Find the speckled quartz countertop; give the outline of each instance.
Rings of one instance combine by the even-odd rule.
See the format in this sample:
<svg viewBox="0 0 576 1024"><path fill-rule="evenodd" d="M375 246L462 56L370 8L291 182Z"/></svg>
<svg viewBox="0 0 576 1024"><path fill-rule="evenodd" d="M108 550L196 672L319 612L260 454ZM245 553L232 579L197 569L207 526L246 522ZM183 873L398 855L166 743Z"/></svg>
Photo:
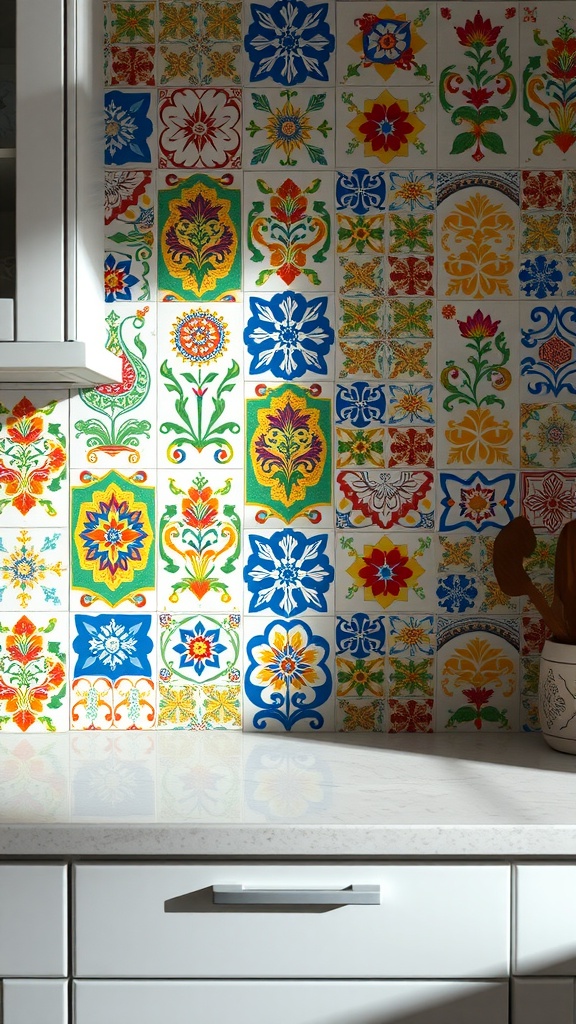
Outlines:
<svg viewBox="0 0 576 1024"><path fill-rule="evenodd" d="M352 736L329 733L308 737L228 733L168 733L68 734L0 737L0 857L260 857L546 857L576 856L576 757L551 751L537 734Z"/></svg>

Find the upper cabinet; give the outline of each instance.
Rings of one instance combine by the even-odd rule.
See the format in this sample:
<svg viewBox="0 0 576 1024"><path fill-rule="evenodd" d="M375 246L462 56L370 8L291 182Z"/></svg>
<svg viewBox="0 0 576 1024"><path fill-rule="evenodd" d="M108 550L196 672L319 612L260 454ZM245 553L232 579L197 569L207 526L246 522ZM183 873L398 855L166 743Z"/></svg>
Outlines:
<svg viewBox="0 0 576 1024"><path fill-rule="evenodd" d="M78 0L3 0L0 25L0 382L59 382L70 385L88 386L121 379L121 361L105 349L102 331L101 224L103 197L103 176L100 152L103 135L102 92L102 20L99 5Z"/></svg>

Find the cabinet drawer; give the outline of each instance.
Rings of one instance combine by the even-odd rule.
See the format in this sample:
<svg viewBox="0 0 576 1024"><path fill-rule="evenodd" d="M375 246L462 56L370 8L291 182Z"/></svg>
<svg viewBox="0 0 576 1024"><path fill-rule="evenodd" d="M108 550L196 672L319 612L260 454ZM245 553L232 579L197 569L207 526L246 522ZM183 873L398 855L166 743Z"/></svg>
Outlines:
<svg viewBox="0 0 576 1024"><path fill-rule="evenodd" d="M574 978L513 978L511 985L511 1024L570 1024L574 1024L575 1019Z"/></svg>
<svg viewBox="0 0 576 1024"><path fill-rule="evenodd" d="M2 864L0 871L0 977L64 977L67 973L66 930L66 869L63 865Z"/></svg>
<svg viewBox="0 0 576 1024"><path fill-rule="evenodd" d="M522 975L545 975L556 976L576 974L576 865L537 864L516 866L515 870L516 912L516 945L514 965L514 973Z"/></svg>
<svg viewBox="0 0 576 1024"><path fill-rule="evenodd" d="M11 980L3 982L2 991L3 1024L67 1024L67 982L63 980Z"/></svg>
<svg viewBox="0 0 576 1024"><path fill-rule="evenodd" d="M75 868L76 977L157 978L364 978L497 978L508 974L509 926L509 868L505 865L296 865L211 864L207 865L80 865ZM269 890L343 889L351 885L380 886L381 905L322 907L222 907L213 905L212 886L229 884Z"/></svg>
<svg viewBox="0 0 576 1024"><path fill-rule="evenodd" d="M277 982L265 981L223 982L111 982L87 981L74 984L75 1024L157 1024L162 1021L178 1024L216 1024L233 1020L235 1024L329 1024L440 1024L508 1024L508 987L506 983L468 982Z"/></svg>

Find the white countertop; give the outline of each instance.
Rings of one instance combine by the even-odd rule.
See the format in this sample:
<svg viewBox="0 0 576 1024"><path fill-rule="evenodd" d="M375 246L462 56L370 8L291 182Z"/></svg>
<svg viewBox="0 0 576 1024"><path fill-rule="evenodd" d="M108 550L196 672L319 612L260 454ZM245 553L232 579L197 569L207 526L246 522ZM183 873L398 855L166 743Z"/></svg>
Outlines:
<svg viewBox="0 0 576 1024"><path fill-rule="evenodd" d="M576 856L576 757L551 751L539 735L520 734L380 735L320 734L311 737L220 732L130 732L15 736L7 733L0 737L0 856L213 857L245 856L442 857Z"/></svg>

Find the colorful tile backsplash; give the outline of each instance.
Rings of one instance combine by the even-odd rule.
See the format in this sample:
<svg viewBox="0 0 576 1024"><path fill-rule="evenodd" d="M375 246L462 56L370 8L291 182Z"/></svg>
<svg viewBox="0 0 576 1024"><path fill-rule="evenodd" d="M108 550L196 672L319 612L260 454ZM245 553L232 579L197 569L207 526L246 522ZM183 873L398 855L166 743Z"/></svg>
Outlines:
<svg viewBox="0 0 576 1024"><path fill-rule="evenodd" d="M70 394L47 387L0 388L0 727L3 731L166 729L278 731L473 731L537 729L537 665L546 630L531 603L502 594L490 566L495 532L518 514L527 515L539 538L528 569L549 593L557 533L576 513L576 19L574 3L427 2L162 0L103 2L105 128L102 333L122 362L122 382Z"/></svg>

